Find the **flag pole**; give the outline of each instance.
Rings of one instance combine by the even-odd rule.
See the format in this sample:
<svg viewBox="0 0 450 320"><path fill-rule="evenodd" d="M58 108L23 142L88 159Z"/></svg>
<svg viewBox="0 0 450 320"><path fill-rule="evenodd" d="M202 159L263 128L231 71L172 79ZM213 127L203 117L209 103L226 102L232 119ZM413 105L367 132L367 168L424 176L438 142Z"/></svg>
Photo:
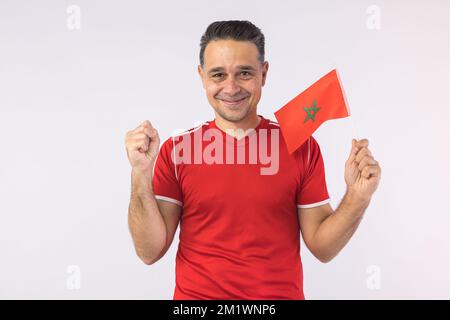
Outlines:
<svg viewBox="0 0 450 320"><path fill-rule="evenodd" d="M352 129L352 134L354 138L358 141L359 140L358 137L356 128L355 123L353 117L354 119L354 115L352 115L348 118L350 118L350 121Z"/></svg>
<svg viewBox="0 0 450 320"><path fill-rule="evenodd" d="M341 79L339 71L336 68L336 73L339 83L343 96L347 110L348 114L350 118L350 122L352 129L352 134L354 138L358 141L358 137L355 123L353 119L353 115L350 111L350 108L348 102L347 96L346 96L344 88L343 88Z"/></svg>

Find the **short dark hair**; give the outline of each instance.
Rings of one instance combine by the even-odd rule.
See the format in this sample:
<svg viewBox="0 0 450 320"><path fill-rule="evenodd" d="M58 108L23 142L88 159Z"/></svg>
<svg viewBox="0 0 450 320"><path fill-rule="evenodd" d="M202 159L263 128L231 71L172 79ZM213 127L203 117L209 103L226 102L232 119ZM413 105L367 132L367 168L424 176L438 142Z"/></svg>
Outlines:
<svg viewBox="0 0 450 320"><path fill-rule="evenodd" d="M255 44L259 52L259 59L262 63L264 62L265 46L265 39L261 30L252 23L244 20L230 20L226 21L217 21L210 24L201 38L200 45L200 52L199 56L200 60L200 64L203 68L204 62L204 51L209 42L217 40L227 40L229 39L239 41L249 41Z"/></svg>

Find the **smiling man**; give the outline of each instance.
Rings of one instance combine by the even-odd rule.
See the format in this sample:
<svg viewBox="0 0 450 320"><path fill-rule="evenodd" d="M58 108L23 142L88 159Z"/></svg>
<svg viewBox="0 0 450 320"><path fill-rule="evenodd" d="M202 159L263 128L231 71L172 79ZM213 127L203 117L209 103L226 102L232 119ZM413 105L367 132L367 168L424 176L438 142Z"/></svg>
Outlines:
<svg viewBox="0 0 450 320"><path fill-rule="evenodd" d="M312 136L290 156L280 135L278 124L257 114L257 107L269 68L268 62L264 60L264 37L259 28L247 21L220 21L210 24L201 39L198 71L209 102L215 113L214 119L166 140L159 149L160 140L157 131L148 120L126 134L126 148L131 167L132 191L129 209L129 226L137 254L146 264L153 264L167 252L180 223L180 239L176 260L176 285L173 299L304 299L302 266L300 252L300 233L311 252L322 262L329 262L346 245L357 228L380 180L381 169L368 148L368 140L353 140L349 157L345 164L345 181L347 190L337 209L333 210L329 203L323 159L317 142ZM269 159L277 162L276 170L264 173L261 169Z"/></svg>
<svg viewBox="0 0 450 320"><path fill-rule="evenodd" d="M198 70L209 102L216 112L216 124L222 129L242 129L255 128L260 120L256 112L257 105L261 96L261 90L264 85L268 69L268 62L264 62L264 38L262 34L250 35L251 29L247 31L249 36L253 36L255 41L235 41L237 39L215 38L214 31L218 31L226 34L226 24L217 24L211 26L201 39L200 63ZM230 23L229 30L234 26ZM221 25L224 30L220 30ZM244 34L240 36L246 38Z"/></svg>

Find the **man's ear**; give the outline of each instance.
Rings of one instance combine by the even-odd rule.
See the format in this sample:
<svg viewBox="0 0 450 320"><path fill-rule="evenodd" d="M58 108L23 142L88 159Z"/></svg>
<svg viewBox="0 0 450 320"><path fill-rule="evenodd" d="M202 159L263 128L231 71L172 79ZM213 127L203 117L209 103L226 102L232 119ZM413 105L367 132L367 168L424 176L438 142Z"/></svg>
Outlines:
<svg viewBox="0 0 450 320"><path fill-rule="evenodd" d="M205 88L203 77L203 69L200 64L197 68L198 74L202 82L203 87Z"/></svg>
<svg viewBox="0 0 450 320"><path fill-rule="evenodd" d="M268 61L265 61L263 64L262 69L263 67L262 76L262 86L264 86L266 81L269 65Z"/></svg>

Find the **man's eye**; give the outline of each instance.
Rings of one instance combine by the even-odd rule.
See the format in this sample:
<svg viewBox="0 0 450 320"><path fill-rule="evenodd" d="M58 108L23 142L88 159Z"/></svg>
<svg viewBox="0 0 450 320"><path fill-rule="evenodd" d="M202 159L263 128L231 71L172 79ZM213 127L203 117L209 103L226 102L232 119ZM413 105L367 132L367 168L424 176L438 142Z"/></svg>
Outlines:
<svg viewBox="0 0 450 320"><path fill-rule="evenodd" d="M249 72L247 71L241 71L241 76L245 77L249 77L253 75Z"/></svg>
<svg viewBox="0 0 450 320"><path fill-rule="evenodd" d="M212 77L214 78L218 78L222 76L224 74L220 73L216 73L215 75L214 73Z"/></svg>

